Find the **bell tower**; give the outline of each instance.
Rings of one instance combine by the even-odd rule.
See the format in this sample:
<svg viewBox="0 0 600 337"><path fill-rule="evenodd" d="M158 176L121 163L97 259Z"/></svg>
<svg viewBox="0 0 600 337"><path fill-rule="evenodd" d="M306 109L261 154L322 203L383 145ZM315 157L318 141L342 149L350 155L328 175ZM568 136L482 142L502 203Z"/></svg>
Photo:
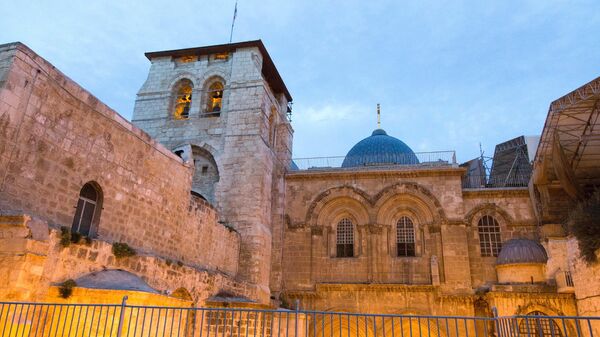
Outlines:
<svg viewBox="0 0 600 337"><path fill-rule="evenodd" d="M254 299L264 303L269 301L273 219L282 219L283 205L283 176L290 163L293 130L287 116L291 97L261 40L177 50L145 53L151 64L148 77L137 95L132 122L151 136L189 161L194 171L190 191L204 198L217 208L222 222L232 225L240 233L241 243L237 278L251 285L255 291Z"/></svg>

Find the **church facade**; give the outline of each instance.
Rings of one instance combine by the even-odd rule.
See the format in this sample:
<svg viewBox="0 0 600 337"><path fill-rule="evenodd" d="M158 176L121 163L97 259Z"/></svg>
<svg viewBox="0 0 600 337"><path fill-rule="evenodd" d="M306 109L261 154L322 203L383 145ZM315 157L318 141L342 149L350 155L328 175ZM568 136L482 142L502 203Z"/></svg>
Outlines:
<svg viewBox="0 0 600 337"><path fill-rule="evenodd" d="M292 98L261 40L145 54L152 66L137 96L132 121L127 121L21 43L0 45L0 271L0 300L107 303L126 293L141 304L207 305L238 304L273 307L298 307L309 310L397 314L491 316L494 307L499 315L542 313L546 315L600 315L600 286L598 265L584 264L578 256L577 241L562 229L568 203L575 200L561 170L550 167L559 163L555 135L562 114L569 109L595 114L593 103L599 100L598 79L553 103L533 165L533 178L520 185L466 184L467 168L457 164L453 153L420 154L380 128L353 147L338 163L319 164L292 160L293 129L288 114ZM73 297L59 297L60 286L69 279L76 284ZM591 164L585 173L600 178L597 164Z"/></svg>

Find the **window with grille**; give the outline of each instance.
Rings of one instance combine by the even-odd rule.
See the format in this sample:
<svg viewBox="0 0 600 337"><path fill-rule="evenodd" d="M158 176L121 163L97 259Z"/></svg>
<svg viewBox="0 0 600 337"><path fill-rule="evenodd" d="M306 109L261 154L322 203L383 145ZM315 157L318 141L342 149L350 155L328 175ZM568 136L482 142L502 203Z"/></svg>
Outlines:
<svg viewBox="0 0 600 337"><path fill-rule="evenodd" d="M81 189L77 206L71 229L72 232L76 232L89 237L92 233L93 224L96 219L98 219L100 209L99 204L101 200L99 191L94 187L92 183L86 183Z"/></svg>
<svg viewBox="0 0 600 337"><path fill-rule="evenodd" d="M478 230L480 242L481 256L486 257L497 257L501 249L501 244L500 227L496 219L489 215L485 215L479 220L478 225Z"/></svg>
<svg viewBox="0 0 600 337"><path fill-rule="evenodd" d="M396 234L397 252L397 256L404 257L415 256L415 234L413 222L409 217L403 216L398 220L396 226L397 230Z"/></svg>
<svg viewBox="0 0 600 337"><path fill-rule="evenodd" d="M546 317L544 316L548 316L542 312L538 311L534 311L526 315L532 317L523 318L519 324L519 332L525 336L540 337L544 337L548 336L553 337L562 337L562 333L559 327L556 322L552 319Z"/></svg>
<svg viewBox="0 0 600 337"><path fill-rule="evenodd" d="M337 225L337 236L336 240L337 252L337 257L354 257L354 237L353 224L350 219L344 218Z"/></svg>

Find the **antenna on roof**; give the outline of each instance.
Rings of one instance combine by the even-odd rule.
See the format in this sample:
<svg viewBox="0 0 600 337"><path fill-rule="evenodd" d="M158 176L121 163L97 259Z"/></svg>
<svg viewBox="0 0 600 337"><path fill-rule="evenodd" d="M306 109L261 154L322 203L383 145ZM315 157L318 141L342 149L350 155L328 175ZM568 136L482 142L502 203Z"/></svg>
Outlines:
<svg viewBox="0 0 600 337"><path fill-rule="evenodd" d="M377 128L380 129L381 127L381 120L380 115L381 117L380 110L380 105L381 104L377 103Z"/></svg>
<svg viewBox="0 0 600 337"><path fill-rule="evenodd" d="M231 28L230 35L229 43L233 42L232 41L232 36L234 28L234 25L237 14L237 0L236 0L235 5L233 16Z"/></svg>

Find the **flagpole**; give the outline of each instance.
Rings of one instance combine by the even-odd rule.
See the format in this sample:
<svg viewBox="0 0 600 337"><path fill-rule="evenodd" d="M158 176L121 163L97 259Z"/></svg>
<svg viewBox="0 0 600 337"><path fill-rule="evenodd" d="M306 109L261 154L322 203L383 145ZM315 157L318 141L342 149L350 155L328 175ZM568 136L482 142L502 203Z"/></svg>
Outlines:
<svg viewBox="0 0 600 337"><path fill-rule="evenodd" d="M237 14L237 0L236 0L235 5L233 17L232 22L230 34L229 44L230 43L232 42L232 37L234 26L235 21Z"/></svg>

